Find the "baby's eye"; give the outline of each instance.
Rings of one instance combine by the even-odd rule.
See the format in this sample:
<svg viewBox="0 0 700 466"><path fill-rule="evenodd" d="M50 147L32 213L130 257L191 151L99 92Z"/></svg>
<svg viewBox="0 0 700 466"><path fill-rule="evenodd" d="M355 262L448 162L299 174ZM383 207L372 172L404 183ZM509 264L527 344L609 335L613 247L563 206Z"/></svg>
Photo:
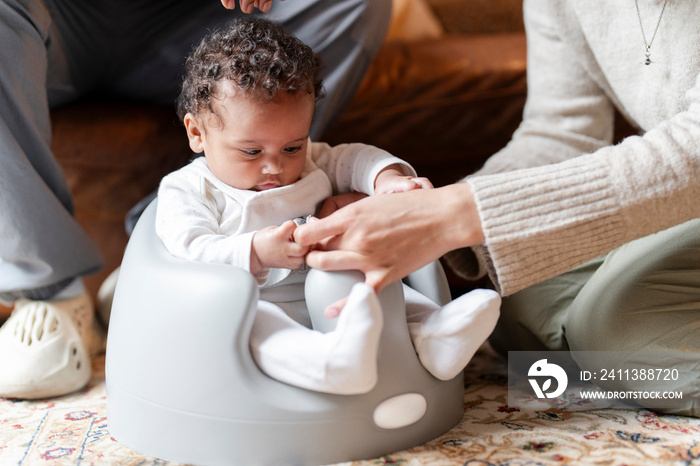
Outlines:
<svg viewBox="0 0 700 466"><path fill-rule="evenodd" d="M261 150L241 150L241 153L245 156L249 158L254 158L258 156L261 152Z"/></svg>
<svg viewBox="0 0 700 466"><path fill-rule="evenodd" d="M299 152L302 148L302 146L295 146L291 147L287 147L283 149L285 153L290 155Z"/></svg>

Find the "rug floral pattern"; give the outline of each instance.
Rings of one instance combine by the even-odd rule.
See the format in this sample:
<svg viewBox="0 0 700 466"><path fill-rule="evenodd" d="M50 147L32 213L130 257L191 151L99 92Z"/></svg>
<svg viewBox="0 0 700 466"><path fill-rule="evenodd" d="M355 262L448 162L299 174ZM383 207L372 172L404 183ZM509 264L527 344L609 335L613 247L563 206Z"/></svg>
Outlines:
<svg viewBox="0 0 700 466"><path fill-rule="evenodd" d="M700 419L657 414L647 410L599 408L571 410L538 405L536 401L524 408L509 407L507 403L507 369L504 361L484 347L469 365L465 375L465 413L461 422L446 434L424 445L370 460L346 463L342 466L398 465L413 466L422 465L441 466L464 465L475 466L600 465L700 465ZM176 464L144 456L121 445L110 437L106 415L104 379L104 357L94 360L94 373L90 385L81 392L56 399L35 402L0 400L0 465L151 465L176 466Z"/></svg>

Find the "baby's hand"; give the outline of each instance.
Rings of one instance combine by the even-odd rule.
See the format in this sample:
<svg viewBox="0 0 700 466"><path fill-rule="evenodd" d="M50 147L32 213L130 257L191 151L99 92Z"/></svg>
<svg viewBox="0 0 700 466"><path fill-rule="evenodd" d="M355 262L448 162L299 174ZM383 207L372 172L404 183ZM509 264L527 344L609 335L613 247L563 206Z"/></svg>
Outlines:
<svg viewBox="0 0 700 466"><path fill-rule="evenodd" d="M388 168L379 173L375 181L375 194L383 194L403 192L419 189L432 189L433 185L427 178L406 176L398 169Z"/></svg>
<svg viewBox="0 0 700 466"><path fill-rule="evenodd" d="M297 227L293 220L289 220L279 226L273 226L264 228L255 233L253 237L251 255L251 273L256 274L267 268L285 268L294 270L300 268L304 263L305 254L311 249L307 246L302 246L294 242L293 237L293 232Z"/></svg>

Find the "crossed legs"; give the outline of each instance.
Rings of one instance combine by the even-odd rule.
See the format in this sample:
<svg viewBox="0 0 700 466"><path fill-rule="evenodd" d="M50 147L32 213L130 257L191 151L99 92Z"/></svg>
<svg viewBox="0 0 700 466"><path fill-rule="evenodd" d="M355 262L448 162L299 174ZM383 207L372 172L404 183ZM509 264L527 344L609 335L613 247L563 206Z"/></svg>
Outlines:
<svg viewBox="0 0 700 466"><path fill-rule="evenodd" d="M694 373L697 358L687 356L700 352L700 220L696 219L650 236L633 241L598 259L504 299L501 318L490 341L497 351L596 351L617 352L641 350L663 354L663 360L644 362L650 366L670 367L686 373ZM664 411L700 417L700 382L695 378L683 387L684 399L660 408ZM618 380L607 383L605 388L613 390L632 390L634 383ZM577 360L582 369L589 370L591 361ZM595 361L615 368L619 361Z"/></svg>

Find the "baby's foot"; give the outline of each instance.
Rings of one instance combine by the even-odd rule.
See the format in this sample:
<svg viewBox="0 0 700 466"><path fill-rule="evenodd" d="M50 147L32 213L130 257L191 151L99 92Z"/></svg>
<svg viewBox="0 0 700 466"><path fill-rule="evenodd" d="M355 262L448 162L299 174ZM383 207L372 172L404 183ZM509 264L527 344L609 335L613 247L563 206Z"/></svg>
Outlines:
<svg viewBox="0 0 700 466"><path fill-rule="evenodd" d="M371 288L361 283L354 285L335 329L326 333L311 330L293 321L277 305L260 300L250 339L250 345L253 357L260 368L271 377L294 386L314 391L337 394L356 394L369 392L377 383L377 355L383 321L380 303Z"/></svg>
<svg viewBox="0 0 700 466"><path fill-rule="evenodd" d="M450 380L460 373L494 329L500 313L501 298L495 291L484 289L476 289L458 298L430 314L420 322L408 324L412 339L421 363L432 375L442 380Z"/></svg>
<svg viewBox="0 0 700 466"><path fill-rule="evenodd" d="M328 386L327 391L340 394L354 394L367 393L376 385L378 377L377 362L378 347L383 325L383 317L380 303L374 291L362 282L354 285L346 303L338 319L338 324L335 330L323 335L328 341L330 349L326 369L326 382Z"/></svg>

